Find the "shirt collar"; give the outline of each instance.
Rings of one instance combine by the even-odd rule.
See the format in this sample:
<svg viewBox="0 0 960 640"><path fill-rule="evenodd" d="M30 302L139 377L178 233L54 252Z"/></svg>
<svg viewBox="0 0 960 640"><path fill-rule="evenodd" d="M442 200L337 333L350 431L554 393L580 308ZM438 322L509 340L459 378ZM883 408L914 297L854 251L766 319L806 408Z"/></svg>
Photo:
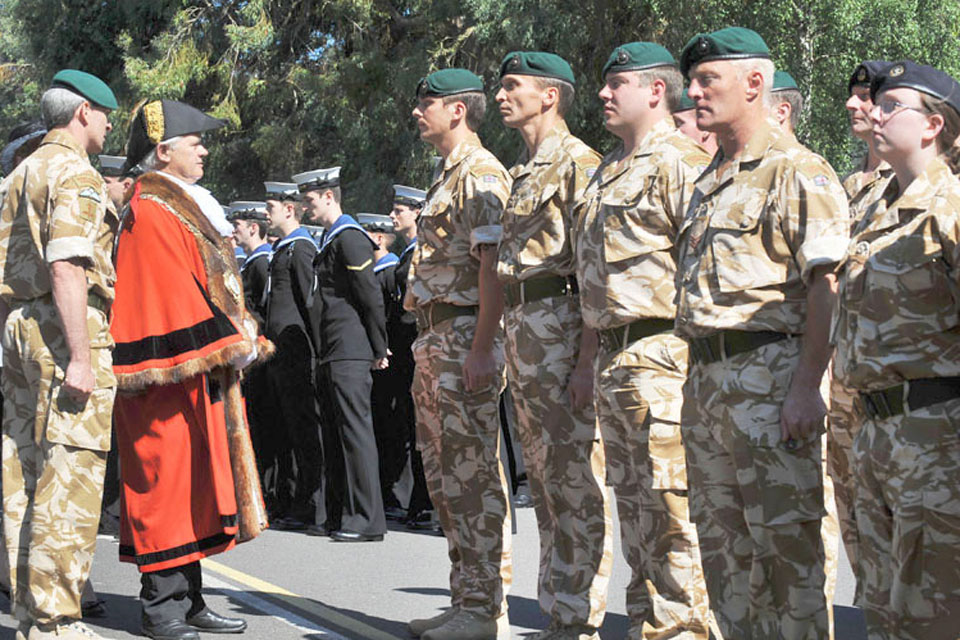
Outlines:
<svg viewBox="0 0 960 640"><path fill-rule="evenodd" d="M564 120L559 120L550 130L541 142L536 151L532 159L534 164L553 164L557 154L562 148L565 141L570 134L568 127ZM530 163L529 151L525 149L518 160L518 164L525 165Z"/></svg>
<svg viewBox="0 0 960 640"><path fill-rule="evenodd" d="M68 133L61 129L54 129L46 134L42 140L41 145L52 144L62 146L73 151L85 159L89 162L88 154L84 148Z"/></svg>
<svg viewBox="0 0 960 640"><path fill-rule="evenodd" d="M248 259L261 255L270 253L272 246L268 243L263 243L252 251L249 256Z"/></svg>
<svg viewBox="0 0 960 640"><path fill-rule="evenodd" d="M391 252L383 256L377 261L376 266L381 266L393 264L398 263L399 259L396 255Z"/></svg>
<svg viewBox="0 0 960 640"><path fill-rule="evenodd" d="M308 239L313 240L313 238L310 234L304 227L300 226L295 229L281 239L280 242L282 242L295 239L300 237Z"/></svg>
<svg viewBox="0 0 960 640"><path fill-rule="evenodd" d="M443 166L443 173L447 173L454 168L481 146L479 138L476 134L472 134L458 144L451 152L444 161Z"/></svg>
<svg viewBox="0 0 960 640"><path fill-rule="evenodd" d="M944 184L954 179L952 172L939 155L931 161L920 175L897 197L891 205L899 210L928 210L941 192ZM898 188L895 177L888 186L885 195Z"/></svg>
<svg viewBox="0 0 960 640"><path fill-rule="evenodd" d="M698 187L703 193L711 193L722 185L736 177L743 165L760 161L768 152L783 136L783 132L769 120L765 119L754 133L739 156L733 159L729 167L724 171L723 175L718 175L718 168L724 161L724 155L722 147L718 150L710 164L703 172L697 181Z"/></svg>

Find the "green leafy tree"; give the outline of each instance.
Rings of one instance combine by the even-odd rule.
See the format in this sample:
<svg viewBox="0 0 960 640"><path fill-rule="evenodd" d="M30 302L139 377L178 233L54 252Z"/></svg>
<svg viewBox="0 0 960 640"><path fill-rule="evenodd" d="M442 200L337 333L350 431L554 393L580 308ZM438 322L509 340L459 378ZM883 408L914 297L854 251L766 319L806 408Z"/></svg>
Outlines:
<svg viewBox="0 0 960 640"><path fill-rule="evenodd" d="M601 66L616 45L635 40L657 40L677 55L691 36L735 23L756 29L770 45L776 65L793 73L806 98L798 137L830 160L841 174L851 168L861 148L849 135L844 105L848 75L862 58L910 58L939 67L960 78L960 4L953 0L785 0L779 4L744 0L516 0L511 3L482 0L160 0L148 3L66 0L0 0L0 128L36 116L38 98L56 69L75 66L98 74L114 86L123 107L112 117L115 130L108 141L108 151L120 152L133 109L145 99L168 98L183 100L225 119L229 126L212 135L205 183L223 200L259 197L261 180L286 180L299 171L342 165L347 210L385 211L392 182L428 187L433 164L431 149L419 140L411 114L417 80L431 71L448 66L467 67L485 78L490 108L479 134L491 150L510 166L520 151L520 137L501 125L494 102L500 61L508 51L526 49L552 50L570 60L577 76L577 97L568 118L572 131L603 152L616 141L604 131L598 97Z"/></svg>

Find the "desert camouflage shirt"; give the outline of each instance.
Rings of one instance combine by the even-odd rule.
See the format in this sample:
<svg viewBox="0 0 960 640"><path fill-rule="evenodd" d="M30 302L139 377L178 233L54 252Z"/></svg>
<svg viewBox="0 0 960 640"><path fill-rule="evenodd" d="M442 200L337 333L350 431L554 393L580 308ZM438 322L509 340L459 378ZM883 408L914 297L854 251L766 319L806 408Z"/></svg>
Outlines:
<svg viewBox="0 0 960 640"><path fill-rule="evenodd" d="M869 172L861 168L845 177L843 181L843 185L848 197L851 227L851 231L863 217L869 207L881 196L889 181L893 176L893 170L888 163L882 161L876 170Z"/></svg>
<svg viewBox="0 0 960 640"><path fill-rule="evenodd" d="M859 390L883 389L910 379L960 375L960 201L960 182L940 159L936 159L901 194L896 179L890 180L882 195L867 212L871 221L852 237L841 282L841 301L835 336L837 344L836 365L847 384Z"/></svg>
<svg viewBox="0 0 960 640"><path fill-rule="evenodd" d="M417 243L407 284L415 306L422 306L436 301L464 306L479 304L479 246L484 245L497 245L501 236L500 218L510 191L511 179L507 169L474 137L460 143L437 169L418 221Z"/></svg>
<svg viewBox="0 0 960 640"><path fill-rule="evenodd" d="M532 159L524 152L510 171L513 178L513 187L502 216L502 234L498 254L498 278L506 282L515 282L543 276L569 276L575 272L572 236L575 225L577 207L582 201L582 195L600 160L599 154L569 132L567 125L560 121L541 143Z"/></svg>
<svg viewBox="0 0 960 640"><path fill-rule="evenodd" d="M765 121L744 149L720 174L723 152L719 151L698 181L678 241L680 253L677 281L677 333L687 337L700 337L725 329L803 334L805 326L807 282L813 267L838 264L843 258L850 233L846 195L829 163Z"/></svg>
<svg viewBox="0 0 960 640"><path fill-rule="evenodd" d="M618 148L604 158L587 190L577 233L577 270L583 318L588 326L600 329L614 328L641 318L673 319L675 315L676 234L680 227L697 178L710 162L710 157L694 142L677 130L669 119L663 119L649 131L634 155L621 161L622 148Z"/></svg>
<svg viewBox="0 0 960 640"><path fill-rule="evenodd" d="M89 290L108 300L113 300L116 275L112 261L113 242L118 226L117 215L109 200L103 179L90 163L84 149L65 132L55 130L45 136L40 147L17 167L0 185L0 294L6 302L33 299L52 293L49 264L56 261L74 258L84 259Z"/></svg>

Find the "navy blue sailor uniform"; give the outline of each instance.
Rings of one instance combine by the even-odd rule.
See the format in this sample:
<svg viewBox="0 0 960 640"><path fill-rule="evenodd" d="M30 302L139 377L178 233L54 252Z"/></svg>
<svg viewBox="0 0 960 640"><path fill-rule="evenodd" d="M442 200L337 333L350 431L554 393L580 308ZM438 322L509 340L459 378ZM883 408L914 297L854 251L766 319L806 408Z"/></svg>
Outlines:
<svg viewBox="0 0 960 640"><path fill-rule="evenodd" d="M379 457L380 483L385 510L401 508L401 502L394 494L394 485L404 470L405 458L405 441L404 434L396 418L399 386L391 355L391 366L386 369L372 372L372 416ZM388 253L376 261L374 270L383 298L385 319L389 319L397 304L397 289L396 270L399 260L396 254ZM393 347L388 331L387 336L391 351Z"/></svg>
<svg viewBox="0 0 960 640"><path fill-rule="evenodd" d="M378 455L371 414L372 362L387 356L387 347L382 292L375 274L374 243L364 230L348 215L342 215L326 231L314 262L317 285L314 302L316 322L315 329L319 347L318 360L321 370L321 387L331 414L325 421L323 430L326 528L371 536L382 536L386 531L378 468Z"/></svg>
<svg viewBox="0 0 960 640"><path fill-rule="evenodd" d="M409 272L417 242L414 237L401 252L395 271L397 286L396 296L397 304L391 308L387 318L388 339L393 353L391 361L396 387L395 422L404 439L403 468L401 477L394 487L394 493L406 507L409 521L415 522L421 514L432 510L433 506L428 494L421 456L417 449L415 408L411 391L415 364L412 352L412 346L418 333L415 315L403 309L403 302L406 292Z"/></svg>
<svg viewBox="0 0 960 640"><path fill-rule="evenodd" d="M275 447L270 434L273 418L268 408L269 398L265 396L268 390L266 367L259 366L251 368L244 372L242 384L250 430L251 442L257 457L257 465L266 504L269 509L275 506L275 493L267 490L267 481L273 482L276 475L276 462ZM257 320L259 334L264 332L264 310L261 306L268 276L269 259L272 247L269 243L263 243L248 255L240 267L240 272L247 311Z"/></svg>
<svg viewBox="0 0 960 640"><path fill-rule="evenodd" d="M274 529L301 529L313 524L316 507L314 495L320 487L323 461L320 439L320 424L313 385L313 355L315 348L312 329L311 302L314 282L313 263L317 248L312 236L301 226L273 244L269 260L268 279L264 297L264 334L276 345L276 354L264 367L269 399L264 408L274 416L272 430L262 438L263 452L268 459L266 466L275 466L276 473L265 486L275 498L275 507L281 517L274 521Z"/></svg>
<svg viewBox="0 0 960 640"><path fill-rule="evenodd" d="M264 309L261 305L264 299L263 293L266 289L270 258L272 248L269 243L263 243L247 256L240 267L240 271L244 292L246 308L257 321L262 333L264 326Z"/></svg>

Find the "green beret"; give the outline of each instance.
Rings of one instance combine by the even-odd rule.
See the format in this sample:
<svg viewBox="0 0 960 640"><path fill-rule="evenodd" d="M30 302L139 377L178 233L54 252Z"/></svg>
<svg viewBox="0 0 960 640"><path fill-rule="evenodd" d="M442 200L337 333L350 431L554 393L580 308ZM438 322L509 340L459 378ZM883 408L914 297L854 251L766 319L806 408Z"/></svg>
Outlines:
<svg viewBox="0 0 960 640"><path fill-rule="evenodd" d="M743 27L729 27L707 34L699 34L690 39L682 51L680 59L680 68L684 75L688 75L690 68L696 64L706 61L730 59L765 58L770 58L770 50L760 35L754 31Z"/></svg>
<svg viewBox="0 0 960 640"><path fill-rule="evenodd" d="M774 75L773 85L771 91L779 91L794 90L799 91L799 88L793 77L788 72L777 70Z"/></svg>
<svg viewBox="0 0 960 640"><path fill-rule="evenodd" d="M641 70L664 66L677 66L677 62L669 51L660 45L649 42L633 42L617 47L610 55L602 70L603 77L610 71L616 72L632 70Z"/></svg>
<svg viewBox="0 0 960 640"><path fill-rule="evenodd" d="M482 79L474 73L462 68L450 68L440 70L432 73L419 81L416 92L417 97L426 96L446 96L469 92L483 92L484 88Z"/></svg>
<svg viewBox="0 0 960 640"><path fill-rule="evenodd" d="M697 108L694 102L688 95L689 87L687 87L683 90L679 104L673 113L681 112Z"/></svg>
<svg viewBox="0 0 960 640"><path fill-rule="evenodd" d="M65 88L80 95L98 106L112 110L118 108L118 104L114 94L107 84L94 75L78 70L66 69L58 72L53 78L51 87Z"/></svg>
<svg viewBox="0 0 960 640"><path fill-rule="evenodd" d="M568 62L556 54L536 51L527 52L523 51L517 51L507 54L500 65L500 79L509 74L538 76L559 79L575 85L575 78L571 67Z"/></svg>

